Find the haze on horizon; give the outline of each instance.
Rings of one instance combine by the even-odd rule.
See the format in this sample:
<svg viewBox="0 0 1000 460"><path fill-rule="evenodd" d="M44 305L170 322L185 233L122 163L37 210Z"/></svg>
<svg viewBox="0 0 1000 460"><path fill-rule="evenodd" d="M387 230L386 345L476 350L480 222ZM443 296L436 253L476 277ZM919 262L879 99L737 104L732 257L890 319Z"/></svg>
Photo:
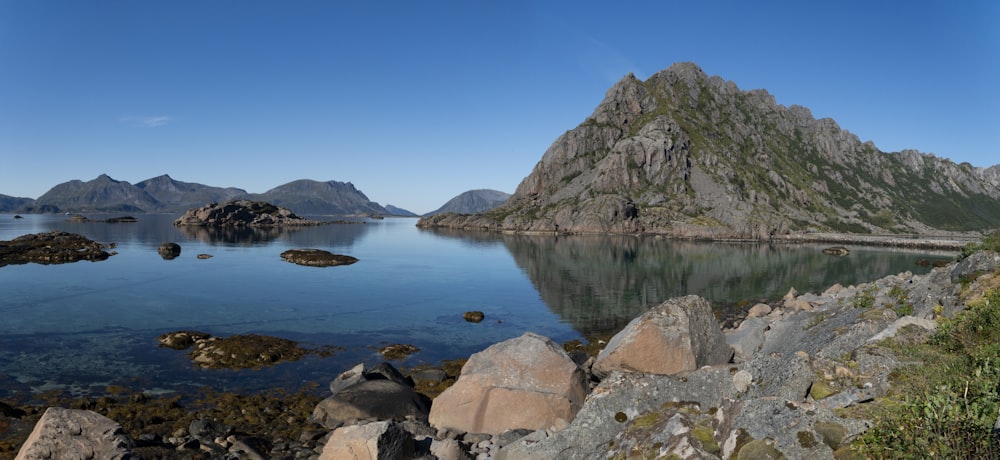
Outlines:
<svg viewBox="0 0 1000 460"><path fill-rule="evenodd" d="M425 214L465 190L488 188L512 193L557 136L583 122L615 82L630 72L643 79L677 62L690 61L746 90L764 88L782 105L802 105L888 152L913 149L982 167L1000 163L996 141L1000 115L1000 4L990 1L882 3L856 1L822 4L639 1L622 4L517 1L500 3L436 2L212 2L183 1L155 3L74 1L0 2L0 194L36 198L56 184L76 179L88 181L102 174L133 183L167 173L176 180L261 192L296 179L351 182L372 200Z"/></svg>

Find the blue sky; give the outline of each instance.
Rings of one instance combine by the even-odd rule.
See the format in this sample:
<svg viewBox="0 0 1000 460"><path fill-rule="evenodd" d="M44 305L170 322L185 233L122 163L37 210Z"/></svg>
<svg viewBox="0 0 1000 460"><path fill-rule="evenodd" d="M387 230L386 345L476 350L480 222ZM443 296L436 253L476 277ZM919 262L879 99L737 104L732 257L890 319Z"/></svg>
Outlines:
<svg viewBox="0 0 1000 460"><path fill-rule="evenodd" d="M90 180L103 173L133 183L165 173L178 180L261 192L299 178L352 182L372 200L422 213L433 210L458 193L480 187L512 192L558 136L585 120L614 82L630 72L643 79L679 61L694 61L707 72L735 82L742 89L767 89L782 105L800 104L888 152L910 148L982 167L1000 163L1000 1L689 2L393 1L370 2L296 1L183 1L0 0L0 194L37 198L55 184L74 179Z"/></svg>

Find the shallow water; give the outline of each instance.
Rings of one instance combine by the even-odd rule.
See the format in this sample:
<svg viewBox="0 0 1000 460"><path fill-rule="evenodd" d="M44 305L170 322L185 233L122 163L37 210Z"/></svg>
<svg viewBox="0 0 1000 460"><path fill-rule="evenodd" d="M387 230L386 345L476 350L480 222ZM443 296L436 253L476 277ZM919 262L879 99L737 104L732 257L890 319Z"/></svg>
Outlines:
<svg viewBox="0 0 1000 460"><path fill-rule="evenodd" d="M391 343L412 343L422 350L398 365L407 366L463 357L529 330L563 342L591 333L618 329L649 307L674 296L698 293L722 309L737 303L780 298L790 288L817 292L834 283L853 284L908 270L918 274L929 270L915 265L919 258L949 258L952 254L853 246L849 257L824 256L819 245L788 245L697 243L631 236L535 236L420 230L413 219L390 219L277 231L224 232L172 227L173 215L138 215L138 223L69 223L60 215L26 215L23 220L0 214L0 240L51 230L71 231L101 242L116 243L118 254L105 261L50 265L27 264L0 267L0 396L62 388L76 394L101 393L106 385L114 384L165 392L206 385L225 390L248 391L280 387L295 389L310 381L324 384L357 361L379 362L376 348ZM237 371L195 369L182 352L158 347L155 338L163 332L190 328L223 336L246 333L273 335L297 340L307 347L330 345L346 348L328 359L313 356L261 370ZM360 258L354 265L324 268L298 266L280 260L279 253L292 248L319 248ZM183 246L180 258L163 261L155 249L168 240ZM478 325L463 321L462 312L483 310L487 319ZM213 255L209 260L196 259L200 252Z"/></svg>

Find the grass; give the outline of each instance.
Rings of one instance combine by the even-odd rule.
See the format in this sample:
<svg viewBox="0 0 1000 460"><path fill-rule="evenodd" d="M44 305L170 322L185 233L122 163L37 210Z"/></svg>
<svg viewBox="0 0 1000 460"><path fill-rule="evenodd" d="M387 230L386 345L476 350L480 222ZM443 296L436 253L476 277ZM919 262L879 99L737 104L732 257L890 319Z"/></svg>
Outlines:
<svg viewBox="0 0 1000 460"><path fill-rule="evenodd" d="M1000 230L998 230L989 235L986 236L981 243L969 243L962 248L960 259L963 259L976 252L982 250L990 250L996 252L1000 252Z"/></svg>
<svg viewBox="0 0 1000 460"><path fill-rule="evenodd" d="M915 345L889 344L902 361L917 362L921 364L899 368L891 375L893 387L889 394L875 403L859 409L853 415L872 419L872 427L851 445L854 451L871 458L971 458L1000 459L1000 443L992 433L1000 410L1000 290L994 287L956 317L942 321L937 332L926 343Z"/></svg>

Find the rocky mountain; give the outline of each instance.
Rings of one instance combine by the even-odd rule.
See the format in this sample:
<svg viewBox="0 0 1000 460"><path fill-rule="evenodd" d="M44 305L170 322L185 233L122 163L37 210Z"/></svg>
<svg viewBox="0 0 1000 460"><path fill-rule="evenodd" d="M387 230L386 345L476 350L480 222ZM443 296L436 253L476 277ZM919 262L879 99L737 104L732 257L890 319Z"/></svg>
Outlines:
<svg viewBox="0 0 1000 460"><path fill-rule="evenodd" d="M195 183L184 182L176 180L165 174L134 184L139 188L155 198L159 205L157 210L170 211L181 211L201 206L207 203L222 202L243 197L248 194L245 190L231 187L227 188L214 187Z"/></svg>
<svg viewBox="0 0 1000 460"><path fill-rule="evenodd" d="M349 182L328 181L321 182L305 179L290 182L272 189L262 194L249 195L251 200L264 201L291 209L301 215L332 215L375 214L380 215L391 214L386 209L377 203L369 200L362 192L358 190Z"/></svg>
<svg viewBox="0 0 1000 460"><path fill-rule="evenodd" d="M320 182L309 180L298 180L274 188L262 194L250 194L239 188L223 188L174 180L167 174L142 181L134 185L103 174L97 178L86 182L75 180L57 185L36 200L30 200L14 209L20 212L58 213L65 212L125 212L132 213L155 212L182 212L208 204L243 199L262 201L289 208L300 214L327 214L340 215L363 214L390 214L386 209L371 201L351 184L336 181Z"/></svg>
<svg viewBox="0 0 1000 460"><path fill-rule="evenodd" d="M508 200L511 195L504 192L487 189L479 189L464 192L453 198L436 210L424 215L428 216L445 213L458 213L465 214L478 213L490 210L499 206Z"/></svg>
<svg viewBox="0 0 1000 460"><path fill-rule="evenodd" d="M9 212L14 212L24 207L32 204L34 200L30 198L20 197L16 197L0 194L0 212L6 213Z"/></svg>
<svg viewBox="0 0 1000 460"><path fill-rule="evenodd" d="M390 215L402 217L419 217L417 214L405 209L399 208L390 204L386 204L385 208Z"/></svg>
<svg viewBox="0 0 1000 460"><path fill-rule="evenodd" d="M766 238L795 231L830 231L850 233L929 233L974 230L1000 226L1000 195L996 168L984 169L911 150L887 154L840 127L831 119L815 119L807 107L777 105L773 96L763 90L745 91L717 76L709 77L695 64L681 62L642 81L630 74L612 87L590 117L557 139L504 205L479 215L437 215L422 219L418 225L525 231L644 232L696 237Z"/></svg>
<svg viewBox="0 0 1000 460"><path fill-rule="evenodd" d="M74 180L57 185L41 196L32 204L24 209L28 212L125 212L132 213L152 211L162 208L161 203L144 190L128 182L113 179L105 173L92 180L85 182L78 180Z"/></svg>

